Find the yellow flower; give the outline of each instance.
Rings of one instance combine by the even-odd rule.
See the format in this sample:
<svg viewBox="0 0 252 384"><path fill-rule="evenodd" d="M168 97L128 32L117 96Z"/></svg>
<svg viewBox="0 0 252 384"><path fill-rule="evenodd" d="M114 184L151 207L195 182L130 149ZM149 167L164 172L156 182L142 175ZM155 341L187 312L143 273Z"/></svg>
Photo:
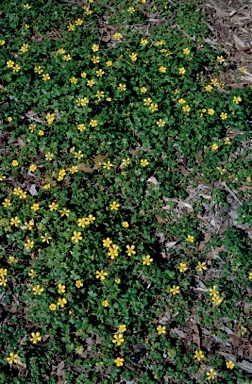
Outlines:
<svg viewBox="0 0 252 384"><path fill-rule="evenodd" d="M186 271L188 268L186 264L186 263L181 262L178 267L178 268L181 273Z"/></svg>
<svg viewBox="0 0 252 384"><path fill-rule="evenodd" d="M160 127L164 127L166 123L164 120L160 119L155 123Z"/></svg>
<svg viewBox="0 0 252 384"><path fill-rule="evenodd" d="M214 380L217 374L212 368L211 368L209 372L207 372L208 381L209 380Z"/></svg>
<svg viewBox="0 0 252 384"><path fill-rule="evenodd" d="M210 91L209 92L211 91L213 87L210 85L208 85L204 87L206 91Z"/></svg>
<svg viewBox="0 0 252 384"><path fill-rule="evenodd" d="M102 300L102 306L107 307L109 306L109 304L108 300L104 300L103 302Z"/></svg>
<svg viewBox="0 0 252 384"><path fill-rule="evenodd" d="M85 228L89 223L89 222L86 217L84 217L77 220L78 227L79 226L83 228Z"/></svg>
<svg viewBox="0 0 252 384"><path fill-rule="evenodd" d="M108 162L103 164L103 168L107 169L108 171L113 165L110 161L106 161Z"/></svg>
<svg viewBox="0 0 252 384"><path fill-rule="evenodd" d="M65 55L63 56L63 60L68 62L69 61L73 60L72 59L70 54Z"/></svg>
<svg viewBox="0 0 252 384"><path fill-rule="evenodd" d="M215 86L219 85L219 83L217 79L212 79L211 82L212 85Z"/></svg>
<svg viewBox="0 0 252 384"><path fill-rule="evenodd" d="M94 119L91 119L90 124L90 126L95 127L98 125L98 121Z"/></svg>
<svg viewBox="0 0 252 384"><path fill-rule="evenodd" d="M122 283L121 282L121 280L122 279L119 278L115 279L115 283L118 284Z"/></svg>
<svg viewBox="0 0 252 384"><path fill-rule="evenodd" d="M18 226L20 223L21 222L19 218L17 216L15 217L10 219L10 225L13 226L18 227Z"/></svg>
<svg viewBox="0 0 252 384"><path fill-rule="evenodd" d="M165 73L166 71L166 67L162 66L160 68L159 66L159 70L161 73Z"/></svg>
<svg viewBox="0 0 252 384"><path fill-rule="evenodd" d="M121 333L125 332L126 330L127 329L125 324L123 324L119 325L119 328L118 328Z"/></svg>
<svg viewBox="0 0 252 384"><path fill-rule="evenodd" d="M181 104L185 104L186 101L182 98L178 100L178 103Z"/></svg>
<svg viewBox="0 0 252 384"><path fill-rule="evenodd" d="M8 259L10 263L14 263L17 262L17 261L14 256L9 256L9 258Z"/></svg>
<svg viewBox="0 0 252 384"><path fill-rule="evenodd" d="M132 14L133 13L135 12L135 8L133 7L129 7L128 10L128 12Z"/></svg>
<svg viewBox="0 0 252 384"><path fill-rule="evenodd" d="M231 141L229 137L226 137L224 140L224 144L228 145L231 144Z"/></svg>
<svg viewBox="0 0 252 384"><path fill-rule="evenodd" d="M7 358L8 363L11 365L14 363L17 363L18 362L18 358L19 358L18 354L14 354L12 351Z"/></svg>
<svg viewBox="0 0 252 384"><path fill-rule="evenodd" d="M95 83L93 79L87 81L87 86L93 87L93 86Z"/></svg>
<svg viewBox="0 0 252 384"><path fill-rule="evenodd" d="M64 307L67 302L66 298L62 297L64 298L59 298L57 302L57 303L62 309Z"/></svg>
<svg viewBox="0 0 252 384"><path fill-rule="evenodd" d="M235 367L235 364L230 360L226 362L226 367L231 370Z"/></svg>
<svg viewBox="0 0 252 384"><path fill-rule="evenodd" d="M131 53L129 56L132 61L135 62L137 59L137 53Z"/></svg>
<svg viewBox="0 0 252 384"><path fill-rule="evenodd" d="M37 286L33 287L33 289L32 289L34 294L37 295L41 295L44 290L44 288L43 288L39 285L35 285Z"/></svg>
<svg viewBox="0 0 252 384"><path fill-rule="evenodd" d="M77 243L81 240L82 240L81 232L74 231L73 233L73 237L72 235L71 240L76 242Z"/></svg>
<svg viewBox="0 0 252 384"><path fill-rule="evenodd" d="M82 18L77 18L79 19L75 20L75 24L78 26L82 25L84 21L85 20L80 19Z"/></svg>
<svg viewBox="0 0 252 384"><path fill-rule="evenodd" d="M96 64L100 62L99 56L93 56L91 60L94 64Z"/></svg>
<svg viewBox="0 0 252 384"><path fill-rule="evenodd" d="M82 72L81 75L82 78L86 78L87 74L86 72Z"/></svg>
<svg viewBox="0 0 252 384"><path fill-rule="evenodd" d="M19 71L21 68L17 63L14 67L13 65L13 72L19 72Z"/></svg>
<svg viewBox="0 0 252 384"><path fill-rule="evenodd" d="M76 29L75 28L74 24L70 23L67 27L68 31L72 31Z"/></svg>
<svg viewBox="0 0 252 384"><path fill-rule="evenodd" d="M58 293L60 294L65 293L65 285L61 284L58 284Z"/></svg>
<svg viewBox="0 0 252 384"><path fill-rule="evenodd" d="M8 122L12 123L11 122L13 121L12 117L7 117Z"/></svg>
<svg viewBox="0 0 252 384"><path fill-rule="evenodd" d="M43 130L39 130L38 133L39 136L43 136L44 135L44 131Z"/></svg>
<svg viewBox="0 0 252 384"><path fill-rule="evenodd" d="M42 66L35 66L34 68L34 72L40 74L44 73L43 72Z"/></svg>
<svg viewBox="0 0 252 384"><path fill-rule="evenodd" d="M96 71L96 76L98 77L102 77L103 76L105 72L101 69L100 69Z"/></svg>
<svg viewBox="0 0 252 384"><path fill-rule="evenodd" d="M146 265L148 266L152 263L150 262L153 262L153 258L150 257L150 255L146 255L148 256L144 256L142 259L143 261L143 265Z"/></svg>
<svg viewBox="0 0 252 384"><path fill-rule="evenodd" d="M126 89L126 85L125 84L121 84L120 82L118 89L121 91L125 91Z"/></svg>
<svg viewBox="0 0 252 384"><path fill-rule="evenodd" d="M146 167L149 163L147 159L141 159L140 162L140 164L142 167Z"/></svg>
<svg viewBox="0 0 252 384"><path fill-rule="evenodd" d="M103 247L105 247L109 248L112 243L113 243L111 239L109 238L107 238L103 240Z"/></svg>
<svg viewBox="0 0 252 384"><path fill-rule="evenodd" d="M191 108L187 105L182 107L183 112L190 112Z"/></svg>
<svg viewBox="0 0 252 384"><path fill-rule="evenodd" d="M77 280L75 283L75 284L77 288L81 288L83 286L83 282L81 280Z"/></svg>
<svg viewBox="0 0 252 384"><path fill-rule="evenodd" d="M129 227L129 223L127 221L123 221L122 224L122 225L124 228L128 228Z"/></svg>
<svg viewBox="0 0 252 384"><path fill-rule="evenodd" d="M6 268L0 268L0 277L3 278L6 276L7 276L7 272L8 272Z"/></svg>
<svg viewBox="0 0 252 384"><path fill-rule="evenodd" d="M61 48L59 49L58 50L59 55L60 54L64 54L65 53L65 49Z"/></svg>
<svg viewBox="0 0 252 384"><path fill-rule="evenodd" d="M216 306L221 304L223 300L223 298L217 295L213 297L212 298L212 304Z"/></svg>
<svg viewBox="0 0 252 384"><path fill-rule="evenodd" d="M220 115L221 119L223 120L227 119L228 115L227 113L222 112Z"/></svg>
<svg viewBox="0 0 252 384"><path fill-rule="evenodd" d="M118 33L116 33L113 35L112 35L115 40L121 40L122 38L122 34L117 32Z"/></svg>
<svg viewBox="0 0 252 384"><path fill-rule="evenodd" d="M92 49L93 52L97 52L99 49L99 45L95 44L93 44Z"/></svg>
<svg viewBox="0 0 252 384"><path fill-rule="evenodd" d="M190 49L186 48L184 48L183 51L184 54L187 55L190 53Z"/></svg>
<svg viewBox="0 0 252 384"><path fill-rule="evenodd" d="M42 80L45 81L46 81L50 80L50 76L47 72L47 74L43 74L42 76Z"/></svg>
<svg viewBox="0 0 252 384"><path fill-rule="evenodd" d="M78 167L76 166L71 166L73 167L69 168L70 173L72 173L73 174L78 172Z"/></svg>
<svg viewBox="0 0 252 384"><path fill-rule="evenodd" d="M130 247L130 245L126 245L127 250L126 251L127 255L130 256L136 254L136 251L133 249L135 249L135 245L131 245Z"/></svg>
<svg viewBox="0 0 252 384"><path fill-rule="evenodd" d="M204 355L202 351L200 350L198 351L196 351L194 355L194 358L198 360L199 361L203 359L204 359Z"/></svg>
<svg viewBox="0 0 252 384"><path fill-rule="evenodd" d="M33 269L31 269L28 273L29 276L32 280L36 275L36 271Z"/></svg>
<svg viewBox="0 0 252 384"><path fill-rule="evenodd" d="M219 148L217 144L215 142L211 147L212 150L214 151L218 149Z"/></svg>
<svg viewBox="0 0 252 384"><path fill-rule="evenodd" d="M7 279L3 277L1 277L0 280L0 286L6 286L7 282Z"/></svg>
<svg viewBox="0 0 252 384"><path fill-rule="evenodd" d="M78 345L75 349L75 352L80 355L84 352L84 348L81 344L79 347Z"/></svg>
<svg viewBox="0 0 252 384"><path fill-rule="evenodd" d="M244 67L240 67L239 70L239 71L243 73L247 71L248 70Z"/></svg>
<svg viewBox="0 0 252 384"><path fill-rule="evenodd" d="M54 156L53 153L49 152L45 154L45 158L47 161L51 161L52 160Z"/></svg>
<svg viewBox="0 0 252 384"><path fill-rule="evenodd" d="M195 239L194 236L190 235L188 235L186 239L186 241L189 241L187 242L193 243Z"/></svg>
<svg viewBox="0 0 252 384"><path fill-rule="evenodd" d="M208 290L210 294L211 298L212 296L215 297L219 295L218 289L217 291L217 286L215 285L214 284L213 288L209 288Z"/></svg>
<svg viewBox="0 0 252 384"><path fill-rule="evenodd" d="M13 167L15 167L19 165L18 161L17 160L13 160L11 164L12 164Z"/></svg>
<svg viewBox="0 0 252 384"><path fill-rule="evenodd" d="M166 326L158 325L157 328L156 328L159 335L167 333L166 332Z"/></svg>
<svg viewBox="0 0 252 384"><path fill-rule="evenodd" d="M33 220L28 221L30 222L25 222L24 225L25 229L28 230L32 230L32 228L34 225L34 224Z"/></svg>
<svg viewBox="0 0 252 384"><path fill-rule="evenodd" d="M113 246L109 248L108 257L109 255L112 260L116 257L118 256L118 246L114 244L111 245Z"/></svg>
<svg viewBox="0 0 252 384"><path fill-rule="evenodd" d="M108 273L103 270L99 271L97 269L96 274L96 278L101 280L105 280L105 279L108 274Z"/></svg>
<svg viewBox="0 0 252 384"><path fill-rule="evenodd" d="M114 359L114 361L117 367L123 366L124 360L123 358L117 357L118 358Z"/></svg>
<svg viewBox="0 0 252 384"><path fill-rule="evenodd" d="M118 333L120 334L115 334L113 337L115 338L111 341L118 346L119 346L124 342L124 338L122 333Z"/></svg>
<svg viewBox="0 0 252 384"><path fill-rule="evenodd" d="M2 47L5 43L5 41L4 40L0 40L0 44Z"/></svg>
<svg viewBox="0 0 252 384"><path fill-rule="evenodd" d="M32 331L30 340L33 344L37 344L37 342L41 341L41 336L39 332L33 332Z"/></svg>
<svg viewBox="0 0 252 384"><path fill-rule="evenodd" d="M207 270L206 262L201 262L203 263L199 262L198 261L198 265L197 263L196 269L200 271L201 273L203 270Z"/></svg>
<svg viewBox="0 0 252 384"><path fill-rule="evenodd" d="M6 64L8 68L13 68L14 64L15 64L14 61L10 60L8 60Z"/></svg>
<svg viewBox="0 0 252 384"><path fill-rule="evenodd" d="M6 207L11 206L11 202L10 199L7 198L6 197L2 203L3 206Z"/></svg>
<svg viewBox="0 0 252 384"><path fill-rule="evenodd" d="M217 169L220 173L222 176L226 171L227 170L221 167L216 167Z"/></svg>
<svg viewBox="0 0 252 384"><path fill-rule="evenodd" d="M53 303L49 305L49 309L52 311L55 311L57 308L56 304Z"/></svg>
<svg viewBox="0 0 252 384"><path fill-rule="evenodd" d="M54 202L53 201L50 205L49 203L49 207L50 211L52 211L57 210L58 206L58 204Z"/></svg>
<svg viewBox="0 0 252 384"><path fill-rule="evenodd" d="M2 181L6 179L6 176L0 174L0 181Z"/></svg>
<svg viewBox="0 0 252 384"><path fill-rule="evenodd" d="M28 51L29 45L27 44L23 44L20 49L21 52L24 53Z"/></svg>
<svg viewBox="0 0 252 384"><path fill-rule="evenodd" d="M147 88L145 87L141 87L140 90L141 93L146 93L147 92Z"/></svg>
<svg viewBox="0 0 252 384"><path fill-rule="evenodd" d="M239 104L242 100L243 99L239 96L234 96L233 98L233 102L237 104Z"/></svg>
<svg viewBox="0 0 252 384"><path fill-rule="evenodd" d="M148 40L144 38L142 38L140 42L140 43L142 46L146 46L148 44Z"/></svg>
<svg viewBox="0 0 252 384"><path fill-rule="evenodd" d="M110 60L109 59L106 63L106 67L107 65L109 67L113 65L113 62Z"/></svg>
<svg viewBox="0 0 252 384"><path fill-rule="evenodd" d="M173 286L174 287L170 288L170 292L174 295L178 294L179 292L180 294L180 287L178 286L173 285Z"/></svg>
<svg viewBox="0 0 252 384"><path fill-rule="evenodd" d="M118 209L120 205L120 204L115 201L113 201L110 205L110 210L118 210Z"/></svg>
<svg viewBox="0 0 252 384"><path fill-rule="evenodd" d="M251 279L252 281L252 271L250 272L249 273L248 277L250 281Z"/></svg>
<svg viewBox="0 0 252 384"><path fill-rule="evenodd" d="M179 68L179 74L184 75L186 71L184 67L180 67L182 68Z"/></svg>
<svg viewBox="0 0 252 384"><path fill-rule="evenodd" d="M158 110L158 104L154 103L151 103L149 107L149 109L152 111L150 112L154 112Z"/></svg>
<svg viewBox="0 0 252 384"><path fill-rule="evenodd" d="M31 207L31 209L35 212L39 210L39 208L40 208L38 203L34 203Z"/></svg>
<svg viewBox="0 0 252 384"><path fill-rule="evenodd" d="M77 78L73 76L74 77L72 77L68 80L73 84L77 84L78 80Z"/></svg>
<svg viewBox="0 0 252 384"><path fill-rule="evenodd" d="M31 4L30 6L28 3L23 6L25 10L26 8L27 10L31 8Z"/></svg>
<svg viewBox="0 0 252 384"><path fill-rule="evenodd" d="M213 114L214 116L215 111L211 108L209 109L208 109L207 113L212 116Z"/></svg>
<svg viewBox="0 0 252 384"><path fill-rule="evenodd" d="M121 165L122 166L124 167L129 165L130 163L130 159L128 158L124 159L123 158Z"/></svg>
<svg viewBox="0 0 252 384"><path fill-rule="evenodd" d="M93 224L96 219L96 217L95 217L91 214L89 214L87 218L87 219L89 222L89 224Z"/></svg>
<svg viewBox="0 0 252 384"><path fill-rule="evenodd" d="M223 56L217 56L217 59L216 59L219 64L220 62L220 64L224 62L225 60Z"/></svg>
<svg viewBox="0 0 252 384"><path fill-rule="evenodd" d="M78 124L77 127L77 129L81 132L85 130L86 130L86 128L84 124L82 123L83 124Z"/></svg>

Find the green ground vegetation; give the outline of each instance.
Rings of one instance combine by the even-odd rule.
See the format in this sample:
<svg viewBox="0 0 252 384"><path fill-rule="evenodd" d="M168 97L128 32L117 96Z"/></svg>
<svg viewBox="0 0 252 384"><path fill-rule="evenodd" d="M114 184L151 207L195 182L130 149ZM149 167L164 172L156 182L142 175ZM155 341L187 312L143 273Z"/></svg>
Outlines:
<svg viewBox="0 0 252 384"><path fill-rule="evenodd" d="M195 329L207 328L212 335L224 341L228 338L223 329L223 318L228 319L224 326L239 329L245 339L251 332L251 240L245 230L229 225L222 234L214 233L204 247L198 247L205 239L201 218L208 198L203 195L193 202L191 211L178 215L176 201L184 201L188 195L186 187L196 188L200 183L208 185L224 181L230 190L239 190L238 195L242 202L238 210L238 223L251 225L251 150L245 146L240 157L234 155L251 136L249 124L252 90L249 86L242 89L228 88L218 80L218 74L232 66L221 51L214 51L203 39L210 34L199 1L116 1L98 0L78 2L33 0L28 2L11 0L1 3L0 37L1 113L0 138L0 231L1 235L0 258L0 368L0 383L77 383L188 383L205 383L213 381L231 384L249 384L252 375L219 353L218 344L206 346L200 342ZM212 192L212 198L222 208L228 207L224 192L216 186ZM219 248L218 258L208 258L211 250ZM190 323L194 320L194 338Z"/></svg>

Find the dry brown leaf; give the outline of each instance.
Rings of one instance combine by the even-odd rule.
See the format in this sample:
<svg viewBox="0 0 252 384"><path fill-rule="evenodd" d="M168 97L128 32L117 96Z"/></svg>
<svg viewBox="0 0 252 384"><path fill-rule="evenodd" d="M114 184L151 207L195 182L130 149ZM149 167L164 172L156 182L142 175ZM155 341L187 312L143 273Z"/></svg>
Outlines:
<svg viewBox="0 0 252 384"><path fill-rule="evenodd" d="M252 344L250 343L249 342L248 347L249 357L252 362Z"/></svg>
<svg viewBox="0 0 252 384"><path fill-rule="evenodd" d="M207 243L210 241L212 234L211 232L208 232L204 233L204 240L199 243L199 251L202 251Z"/></svg>
<svg viewBox="0 0 252 384"><path fill-rule="evenodd" d="M166 223L166 220L165 220L159 216L157 215L156 214L156 218L158 222L158 223L162 224Z"/></svg>
<svg viewBox="0 0 252 384"><path fill-rule="evenodd" d="M243 309L244 314L247 316L251 315L250 314L250 308L252 307L252 303L250 303L244 302Z"/></svg>
<svg viewBox="0 0 252 384"><path fill-rule="evenodd" d="M193 331L193 343L195 343L200 349L200 341L199 328L197 324L193 324L191 327L191 328Z"/></svg>
<svg viewBox="0 0 252 384"><path fill-rule="evenodd" d="M85 172L86 173L90 173L94 170L92 168L85 166L85 165L84 163L80 163L77 165L77 169Z"/></svg>
<svg viewBox="0 0 252 384"><path fill-rule="evenodd" d="M209 258L211 259L215 258L216 255L220 252L225 250L225 246L224 245L220 245L222 246L216 248L211 251L210 256Z"/></svg>
<svg viewBox="0 0 252 384"><path fill-rule="evenodd" d="M151 183L153 183L151 184L157 185L158 183L157 179L153 176L152 176L146 181Z"/></svg>
<svg viewBox="0 0 252 384"><path fill-rule="evenodd" d="M179 169L180 169L182 174L185 176L186 176L191 173L182 165L179 165Z"/></svg>
<svg viewBox="0 0 252 384"><path fill-rule="evenodd" d="M20 147L24 147L25 145L25 144L22 138L20 137L18 137L17 140Z"/></svg>
<svg viewBox="0 0 252 384"><path fill-rule="evenodd" d="M58 366L57 369L56 374L57 376L61 376L62 375L65 364L63 360Z"/></svg>
<svg viewBox="0 0 252 384"><path fill-rule="evenodd" d="M237 35L233 34L233 38L236 46L239 50L240 46L241 48L245 48L245 44L244 43Z"/></svg>
<svg viewBox="0 0 252 384"><path fill-rule="evenodd" d="M98 169L100 167L99 163L103 161L109 157L108 155L98 155L96 156L92 159L95 165L94 164L94 169Z"/></svg>

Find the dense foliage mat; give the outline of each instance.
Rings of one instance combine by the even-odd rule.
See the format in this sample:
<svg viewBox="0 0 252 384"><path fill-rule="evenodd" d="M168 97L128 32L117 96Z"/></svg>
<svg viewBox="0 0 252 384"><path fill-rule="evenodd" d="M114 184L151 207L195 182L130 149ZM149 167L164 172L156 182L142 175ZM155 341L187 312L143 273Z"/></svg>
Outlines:
<svg viewBox="0 0 252 384"><path fill-rule="evenodd" d="M245 230L231 225L207 239L200 220L209 197L204 194L180 215L176 207L177 202L183 202L188 195L187 187L196 188L199 184L212 185L212 199L224 208L228 206L224 192L218 189L218 182L224 181L230 190L240 190L239 224L251 224L251 150L246 146L251 135L249 124L252 88L228 89L218 81L218 73L231 67L221 52L216 52L203 41L209 33L198 2L131 1L97 0L86 2L42 1L18 2L11 0L0 5L0 71L1 77L0 174L0 231L2 236L0 251L1 326L0 341L0 383L203 383L213 380L224 383L248 383L252 373L239 367L240 360L229 348L227 329L246 340L248 349L251 329L251 239ZM216 338L212 344L201 330L205 329ZM252 353L243 355L248 360Z"/></svg>

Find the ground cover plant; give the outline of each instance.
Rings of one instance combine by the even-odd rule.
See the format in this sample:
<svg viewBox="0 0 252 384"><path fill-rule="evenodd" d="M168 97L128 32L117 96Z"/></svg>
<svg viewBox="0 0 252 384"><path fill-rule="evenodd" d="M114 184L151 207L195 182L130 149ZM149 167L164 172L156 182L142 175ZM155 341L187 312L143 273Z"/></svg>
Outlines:
<svg viewBox="0 0 252 384"><path fill-rule="evenodd" d="M252 291L251 242L251 87L230 90L218 81L218 74L232 66L221 51L216 52L203 41L209 32L198 1L123 1L91 0L87 2L45 1L18 2L11 0L1 4L0 39L1 111L0 140L0 226L1 236L0 259L0 383L203 383L212 382L248 384L252 381L251 300Z"/></svg>

